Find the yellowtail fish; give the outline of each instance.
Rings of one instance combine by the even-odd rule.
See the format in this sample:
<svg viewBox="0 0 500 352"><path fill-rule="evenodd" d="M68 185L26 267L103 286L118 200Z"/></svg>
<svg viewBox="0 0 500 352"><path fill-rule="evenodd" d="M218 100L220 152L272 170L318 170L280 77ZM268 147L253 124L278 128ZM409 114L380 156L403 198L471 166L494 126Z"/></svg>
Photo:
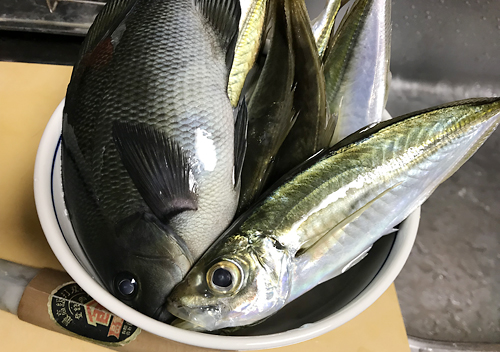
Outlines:
<svg viewBox="0 0 500 352"><path fill-rule="evenodd" d="M235 48L234 57L228 80L227 92L233 107L237 106L240 100L241 95L247 76L255 63L260 49L265 27L265 21L269 0L240 0L242 11L239 28L239 32Z"/></svg>
<svg viewBox="0 0 500 352"><path fill-rule="evenodd" d="M322 59L327 46L329 40L332 34L336 17L341 5L342 0L329 0L326 7L324 9L311 23L312 28L318 51L320 59Z"/></svg>

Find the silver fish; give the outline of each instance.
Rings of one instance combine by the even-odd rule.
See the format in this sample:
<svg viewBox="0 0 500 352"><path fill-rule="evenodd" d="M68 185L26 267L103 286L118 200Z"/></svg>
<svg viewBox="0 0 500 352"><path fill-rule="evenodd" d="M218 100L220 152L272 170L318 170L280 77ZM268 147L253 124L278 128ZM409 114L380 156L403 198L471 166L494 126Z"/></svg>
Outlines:
<svg viewBox="0 0 500 352"><path fill-rule="evenodd" d="M182 0L170 1L148 0L114 0L107 3L90 29L68 88L63 120L62 141L62 171L65 200L75 232L84 250L109 291L137 310L163 320L162 306L170 290L183 276L196 258L200 256L231 221L235 213L239 194L239 178L244 150L246 106L243 102L233 109L227 94L228 79L238 31L240 8L238 0Z"/></svg>
<svg viewBox="0 0 500 352"><path fill-rule="evenodd" d="M462 101L389 120L353 134L333 148L310 159L294 174L284 178L281 186L271 191L263 200L231 226L220 239L204 254L182 282L173 290L167 301L168 310L178 317L207 330L211 330L253 324L269 316L291 301L327 279L339 274L344 267L369 247L389 229L403 220L430 196L437 186L449 177L479 148L500 123L500 98Z"/></svg>
<svg viewBox="0 0 500 352"><path fill-rule="evenodd" d="M336 33L331 36L323 58L326 89L326 97L330 114L338 121L330 145L331 146L361 128L382 120L383 112L385 107L390 55L390 22L391 2L387 0L357 0L343 19Z"/></svg>
<svg viewBox="0 0 500 352"><path fill-rule="evenodd" d="M269 0L240 0L242 11L240 20L239 31L235 49L234 58L229 77L227 90L232 106L237 107L246 79L256 60L258 55L265 28L265 20L268 9L268 4Z"/></svg>
<svg viewBox="0 0 500 352"><path fill-rule="evenodd" d="M315 19L311 21L312 30L315 38L319 56L321 60L322 59L333 30L336 17L341 5L342 0L329 0L326 7L324 9Z"/></svg>

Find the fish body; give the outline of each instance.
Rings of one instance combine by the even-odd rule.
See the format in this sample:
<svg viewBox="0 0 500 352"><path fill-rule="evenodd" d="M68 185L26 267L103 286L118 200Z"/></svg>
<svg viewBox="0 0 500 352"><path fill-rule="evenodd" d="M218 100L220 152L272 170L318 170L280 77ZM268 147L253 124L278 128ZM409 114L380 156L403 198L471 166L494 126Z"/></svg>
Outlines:
<svg viewBox="0 0 500 352"><path fill-rule="evenodd" d="M238 211L246 210L256 199L260 195L266 184L276 155L284 140L294 123L293 103L294 93L294 56L292 44L292 29L289 22L290 10L285 4L284 0L271 1L267 27L269 28L268 35L269 48L267 52L259 75L248 103L248 116L247 151L244 162L241 179L241 193L239 202Z"/></svg>
<svg viewBox="0 0 500 352"><path fill-rule="evenodd" d="M309 17L303 0L285 0L271 2L267 41L268 45L263 64L249 101L248 153L244 162L242 177L242 192L239 207L239 212L246 209L266 188L285 173L311 156L319 150L328 146L335 126L334 121L326 114L325 85L324 77L313 34L311 30Z"/></svg>
<svg viewBox="0 0 500 352"><path fill-rule="evenodd" d="M390 43L390 22L391 2L387 0L357 0L343 19L338 29L330 38L323 59L326 89L326 98L330 114L338 121L330 143L330 147L347 136L365 126L382 121L386 98L389 77Z"/></svg>
<svg viewBox="0 0 500 352"><path fill-rule="evenodd" d="M324 9L311 23L312 28L318 51L319 56L322 60L323 55L325 51L329 40L334 28L335 19L341 5L342 0L329 0L326 7Z"/></svg>
<svg viewBox="0 0 500 352"><path fill-rule="evenodd" d="M170 289L182 278L192 263L229 224L236 210L239 191L239 169L237 157L241 152L241 121L246 109L242 103L234 110L227 95L227 85L238 28L240 10L238 1L181 0L175 1L140 0L113 0L105 6L90 29L68 88L62 131L62 171L65 200L76 235L102 281L111 293L145 314L160 318L162 306Z"/></svg>
<svg viewBox="0 0 500 352"><path fill-rule="evenodd" d="M253 66L257 58L261 44L261 41L264 33L266 14L268 10L268 4L269 0L240 0L241 10L241 15L239 28L239 32L236 44L234 58L229 77L227 91L232 105L236 107L240 99L241 94L243 90L246 78Z"/></svg>
<svg viewBox="0 0 500 352"><path fill-rule="evenodd" d="M389 229L403 220L429 197L436 187L454 173L482 144L495 129L500 121L500 98L470 100L406 115L354 133L336 146L312 158L281 181L281 185L271 191L253 208L237 220L194 266L184 280L174 289L167 302L169 311L178 317L208 330L212 330L256 323L272 314L289 302L326 280L340 273L343 268L369 247Z"/></svg>
<svg viewBox="0 0 500 352"><path fill-rule="evenodd" d="M295 115L295 121L290 131L283 142L276 156L267 187L284 174L304 161L320 150L327 147L335 126L335 120L326 112L325 79L321 62L319 58L315 40L310 24L310 20L304 0L287 0L284 5L289 8L290 18L289 22L292 29L292 38L295 64L294 68L295 72L294 77L295 87L293 105Z"/></svg>

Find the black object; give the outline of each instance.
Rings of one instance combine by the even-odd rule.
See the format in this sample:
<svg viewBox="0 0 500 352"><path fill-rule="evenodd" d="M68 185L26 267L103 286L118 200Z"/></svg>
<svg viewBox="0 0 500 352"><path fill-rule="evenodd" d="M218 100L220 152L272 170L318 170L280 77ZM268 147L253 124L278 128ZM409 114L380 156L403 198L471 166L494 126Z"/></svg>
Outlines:
<svg viewBox="0 0 500 352"><path fill-rule="evenodd" d="M137 282L133 276L129 273L125 272L118 275L117 276L115 281L119 293L124 296L124 297L129 298L133 297L137 291Z"/></svg>
<svg viewBox="0 0 500 352"><path fill-rule="evenodd" d="M84 38L83 36L75 36L41 33L8 31L0 31L0 61L6 61L66 65L75 65L79 51Z"/></svg>
<svg viewBox="0 0 500 352"><path fill-rule="evenodd" d="M228 270L221 268L215 270L212 277L212 281L214 285L225 288L228 287L232 284L232 276L231 274Z"/></svg>

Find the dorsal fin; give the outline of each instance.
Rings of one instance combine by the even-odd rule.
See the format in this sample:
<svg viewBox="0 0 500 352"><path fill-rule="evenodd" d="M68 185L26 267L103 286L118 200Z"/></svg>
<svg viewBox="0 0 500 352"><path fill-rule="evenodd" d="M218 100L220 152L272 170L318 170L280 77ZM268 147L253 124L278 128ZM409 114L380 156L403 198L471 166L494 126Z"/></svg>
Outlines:
<svg viewBox="0 0 500 352"><path fill-rule="evenodd" d="M122 35L123 25L128 17L133 10L137 0L112 0L107 2L95 19L90 28L80 48L78 59L74 67L68 88L65 111L74 107L75 97L79 97L78 91L80 92L82 80L89 74L88 70L96 61L101 62L110 62L112 55L114 42L117 37L113 38L113 34Z"/></svg>
<svg viewBox="0 0 500 352"><path fill-rule="evenodd" d="M219 40L222 50L228 50L230 46L235 44L238 32L239 21L241 13L240 5L238 0L194 0L195 4L214 30Z"/></svg>
<svg viewBox="0 0 500 352"><path fill-rule="evenodd" d="M80 57L90 52L103 40L111 35L120 25L125 19L137 2L137 0L113 0L107 2L95 19L90 28L82 45L80 53Z"/></svg>

